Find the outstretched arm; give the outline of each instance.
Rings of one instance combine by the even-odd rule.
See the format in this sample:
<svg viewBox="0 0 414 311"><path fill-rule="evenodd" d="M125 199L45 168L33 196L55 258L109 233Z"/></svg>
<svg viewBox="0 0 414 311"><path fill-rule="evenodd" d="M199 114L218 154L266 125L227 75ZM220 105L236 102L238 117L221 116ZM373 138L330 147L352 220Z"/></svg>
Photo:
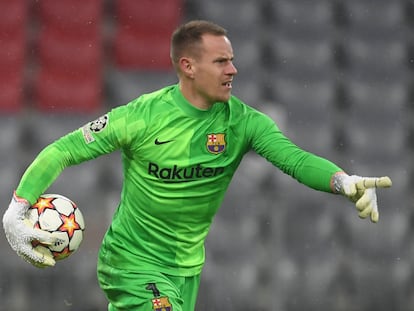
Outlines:
<svg viewBox="0 0 414 311"><path fill-rule="evenodd" d="M334 163L326 159L305 151L300 148L290 141L269 118L262 115L256 114L254 120L259 122L253 122L256 126L250 130L253 142L253 148L260 154L284 172L307 186L317 190L342 194L354 202L361 218L366 218L370 216L371 221L375 223L379 221L379 216L377 204L376 188L382 188L391 187L392 183L390 177L362 177L354 175L350 176Z"/></svg>

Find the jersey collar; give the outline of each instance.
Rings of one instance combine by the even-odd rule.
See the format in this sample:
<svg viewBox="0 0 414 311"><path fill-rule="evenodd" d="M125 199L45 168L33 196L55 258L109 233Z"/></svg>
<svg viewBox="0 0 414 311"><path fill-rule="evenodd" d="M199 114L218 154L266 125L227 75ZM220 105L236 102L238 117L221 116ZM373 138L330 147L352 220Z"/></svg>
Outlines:
<svg viewBox="0 0 414 311"><path fill-rule="evenodd" d="M172 96L176 104L187 114L193 117L201 118L205 118L212 114L218 107L215 107L219 105L215 104L209 109L207 110L202 110L192 105L183 95L179 88L179 87L178 83L174 88L172 94Z"/></svg>

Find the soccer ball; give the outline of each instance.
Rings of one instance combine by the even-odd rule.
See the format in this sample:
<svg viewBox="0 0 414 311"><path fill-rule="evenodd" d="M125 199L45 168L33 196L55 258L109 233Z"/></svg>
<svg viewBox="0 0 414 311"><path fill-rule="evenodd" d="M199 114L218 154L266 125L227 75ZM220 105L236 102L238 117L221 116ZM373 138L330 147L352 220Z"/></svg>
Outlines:
<svg viewBox="0 0 414 311"><path fill-rule="evenodd" d="M31 206L28 211L28 218L35 228L41 229L52 233L59 238L53 245L41 245L48 249L56 260L61 260L66 258L78 249L82 241L85 228L85 223L81 212L74 202L64 196L56 194L42 194L36 203ZM31 244L35 247L40 244L37 240Z"/></svg>

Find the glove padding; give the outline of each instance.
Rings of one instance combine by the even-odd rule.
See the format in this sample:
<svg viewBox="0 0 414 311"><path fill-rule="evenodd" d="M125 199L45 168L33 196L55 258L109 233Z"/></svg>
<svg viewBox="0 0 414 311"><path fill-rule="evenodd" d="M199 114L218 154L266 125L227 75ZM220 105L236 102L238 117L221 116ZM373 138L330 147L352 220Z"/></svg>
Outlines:
<svg viewBox="0 0 414 311"><path fill-rule="evenodd" d="M362 177L354 175L349 176L349 175L342 173L334 174L334 179L333 183L336 192L340 193L349 198L353 203L354 201L356 207L359 212L358 214L360 218L366 218L370 216L371 221L375 223L379 221L379 215L377 203L376 188L387 188L392 186L392 182L390 178L386 176L384 177Z"/></svg>
<svg viewBox="0 0 414 311"><path fill-rule="evenodd" d="M31 204L27 200L20 198L14 193L10 204L3 217L3 226L7 240L14 251L21 257L28 262L37 267L42 268L55 265L55 261L51 253L44 245L50 245L56 242L57 239L50 233L46 231L34 228L32 223L27 219L26 214ZM36 242L37 246L33 246L32 242Z"/></svg>

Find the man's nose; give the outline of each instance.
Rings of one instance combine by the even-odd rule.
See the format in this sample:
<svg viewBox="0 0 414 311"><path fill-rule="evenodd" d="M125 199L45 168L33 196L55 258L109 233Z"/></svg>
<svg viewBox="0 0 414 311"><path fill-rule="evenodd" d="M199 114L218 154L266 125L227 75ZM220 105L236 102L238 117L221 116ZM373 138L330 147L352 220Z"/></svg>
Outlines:
<svg viewBox="0 0 414 311"><path fill-rule="evenodd" d="M232 61L229 66L229 70L228 74L235 75L239 72L238 71L236 67Z"/></svg>

